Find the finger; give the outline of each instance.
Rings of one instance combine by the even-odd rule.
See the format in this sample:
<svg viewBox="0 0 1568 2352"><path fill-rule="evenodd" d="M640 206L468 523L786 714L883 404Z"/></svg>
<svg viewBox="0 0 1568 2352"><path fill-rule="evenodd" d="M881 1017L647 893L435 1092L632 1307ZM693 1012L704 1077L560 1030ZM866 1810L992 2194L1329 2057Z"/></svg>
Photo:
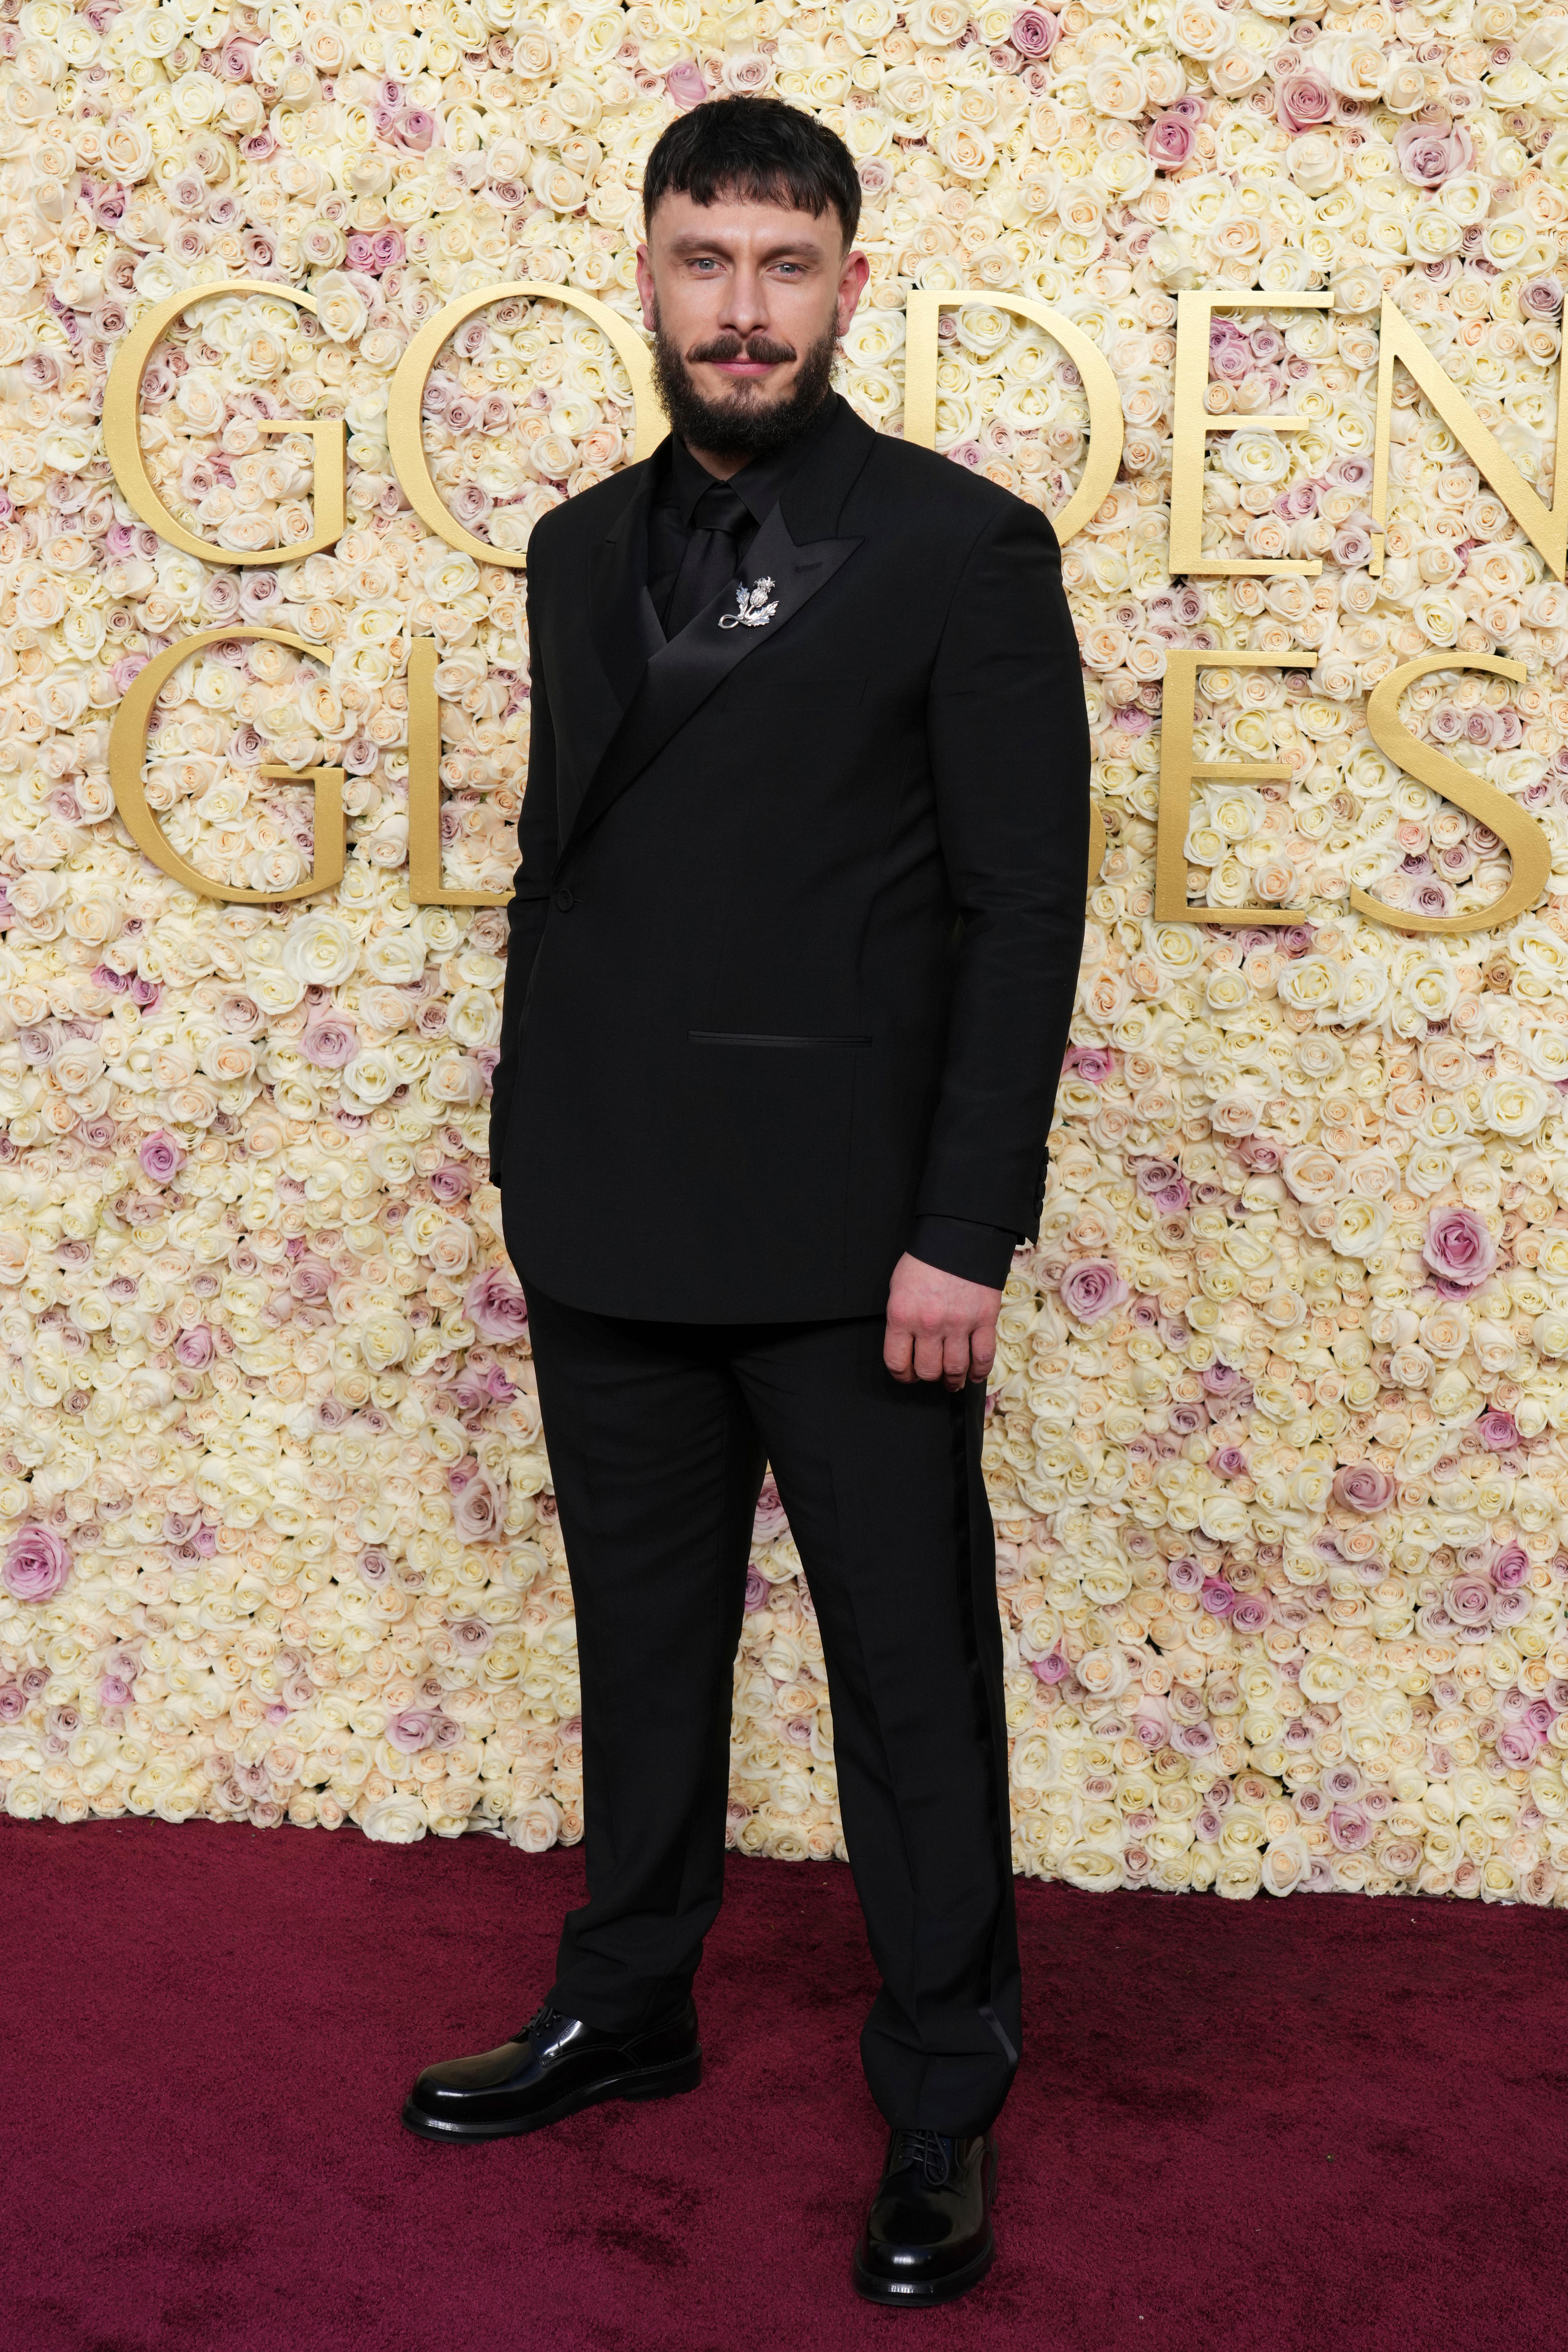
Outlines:
<svg viewBox="0 0 1568 2352"><path fill-rule="evenodd" d="M943 1373L943 1352L942 1335L940 1331L923 1331L917 1335L914 1350L914 1370L918 1379L930 1381L942 1378Z"/></svg>
<svg viewBox="0 0 1568 2352"><path fill-rule="evenodd" d="M884 1344L884 1364L893 1378L907 1382L914 1378L911 1367L913 1344L911 1332L905 1327L896 1324L889 1317L886 1328Z"/></svg>
<svg viewBox="0 0 1568 2352"><path fill-rule="evenodd" d="M952 1391L957 1391L964 1386L970 1372L970 1334L965 1328L948 1329L943 1336L943 1378L945 1386Z"/></svg>
<svg viewBox="0 0 1568 2352"><path fill-rule="evenodd" d="M992 1322L976 1328L970 1335L970 1379L977 1382L985 1382L994 1361L996 1348L995 1324Z"/></svg>

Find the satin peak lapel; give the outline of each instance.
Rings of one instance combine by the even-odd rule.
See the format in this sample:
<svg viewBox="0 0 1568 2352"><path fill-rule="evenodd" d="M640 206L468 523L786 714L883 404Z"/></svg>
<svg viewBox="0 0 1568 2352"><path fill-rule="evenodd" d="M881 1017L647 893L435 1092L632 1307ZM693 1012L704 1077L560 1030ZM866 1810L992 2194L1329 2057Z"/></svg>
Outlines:
<svg viewBox="0 0 1568 2352"><path fill-rule="evenodd" d="M573 734L574 769L580 782L579 803L641 687L649 656L664 644L647 590L647 518L655 485L655 467L651 460L637 469L636 486L615 521L594 548L590 561L588 635L608 692L585 693L575 698ZM570 829L567 811L562 811L563 829Z"/></svg>
<svg viewBox="0 0 1568 2352"><path fill-rule="evenodd" d="M640 688L606 747L563 843L564 849L605 814L716 688L759 644L773 638L796 616L862 543L860 539L821 539L796 545L785 523L781 502L767 517L747 553L740 573L743 598L733 583L647 661Z"/></svg>

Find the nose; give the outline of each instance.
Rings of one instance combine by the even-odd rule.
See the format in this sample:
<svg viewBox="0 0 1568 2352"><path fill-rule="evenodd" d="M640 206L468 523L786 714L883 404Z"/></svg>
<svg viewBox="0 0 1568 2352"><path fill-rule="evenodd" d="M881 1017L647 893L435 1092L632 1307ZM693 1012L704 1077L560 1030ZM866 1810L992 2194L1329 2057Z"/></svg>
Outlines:
<svg viewBox="0 0 1568 2352"><path fill-rule="evenodd" d="M758 267L743 260L734 268L728 278L721 327L744 338L768 327L765 281Z"/></svg>

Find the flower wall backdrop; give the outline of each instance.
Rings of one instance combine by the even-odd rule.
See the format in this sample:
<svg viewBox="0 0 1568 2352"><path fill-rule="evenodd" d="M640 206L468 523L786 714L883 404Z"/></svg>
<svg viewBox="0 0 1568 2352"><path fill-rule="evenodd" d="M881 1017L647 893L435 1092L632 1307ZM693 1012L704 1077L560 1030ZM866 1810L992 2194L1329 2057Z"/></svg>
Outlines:
<svg viewBox="0 0 1568 2352"><path fill-rule="evenodd" d="M1568 193L1568 17L1498 0L1319 10L1305 0L1076 0L1059 14L942 0L574 5L501 0L276 0L258 6L0 0L0 336L6 488L0 511L0 1759L9 1811L357 1823L383 1839L497 1827L528 1848L582 1832L573 1616L519 1297L483 1156L505 919L410 902L405 860L409 641L437 641L447 884L503 888L528 741L521 574L456 554L417 522L389 467L386 388L411 334L455 295L512 278L586 289L630 319L640 161L671 112L714 90L779 90L839 129L862 163L872 278L841 381L868 420L899 430L910 289L971 289L942 320L938 445L1020 495L1058 509L1084 464L1080 379L1051 337L984 297L1019 291L1076 321L1114 369L1127 429L1121 478L1065 557L1085 657L1106 829L1042 1234L1009 1283L986 1451L998 1527L1019 1866L1089 1886L1406 1889L1568 1900L1568 595L1408 379L1397 383L1385 563L1369 561L1378 303L1385 289L1529 481L1550 485ZM452 339L428 383L425 446L451 513L500 554L628 451L630 387L598 331L558 303L495 302ZM841 1852L819 1637L787 1526L763 1493L735 1695L733 1836L749 1852ZM335 894L252 908L190 897L130 845L106 782L109 719L142 663L185 634L231 622L286 628L313 650L219 641L181 671L149 740L149 797L175 848L232 884L282 892L310 867L310 798L260 771L329 760L348 772L349 867ZM1484 906L1508 879L1500 841L1375 748L1365 697L1397 665L1450 648L1456 662L1405 698L1411 730L1529 808L1552 844L1550 895L1503 930L1413 938L1352 911L1352 886L1426 915ZM1216 315L1206 405L1243 423L1209 442L1205 545L1228 559L1321 558L1321 576L1172 580L1167 567L1176 293L1332 290L1335 307ZM311 292L316 316L259 290L195 304L158 347L141 404L148 470L210 561L183 555L136 518L108 470L98 420L116 344L154 301L237 276ZM1187 890L1214 923L1152 919L1162 673L1173 646L1200 650L1196 757L1278 761L1279 782L1196 786ZM312 533L310 420L347 420L348 529L331 551L291 556ZM1293 927L1226 925L1246 905L1304 908ZM1501 649L1528 666L1522 686L1461 665ZM1236 650L1310 656L1308 669L1226 667ZM1282 411L1306 427L1285 439L1244 420Z"/></svg>

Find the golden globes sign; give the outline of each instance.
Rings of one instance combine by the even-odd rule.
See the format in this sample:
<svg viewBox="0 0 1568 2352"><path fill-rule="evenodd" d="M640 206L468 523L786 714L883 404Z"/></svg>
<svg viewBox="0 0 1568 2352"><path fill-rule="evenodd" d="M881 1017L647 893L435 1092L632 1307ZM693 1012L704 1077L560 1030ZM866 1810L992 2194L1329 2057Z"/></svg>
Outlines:
<svg viewBox="0 0 1568 2352"><path fill-rule="evenodd" d="M479 562L521 569L527 558L475 538L444 506L424 456L421 411L426 381L444 343L470 318L494 302L529 299L558 300L593 320L608 340L632 382L637 455L648 455L668 431L657 406L647 346L616 312L578 290L521 282L479 289L444 308L415 335L391 383L387 431L394 471L410 505L437 537ZM1438 653L1405 664L1379 684L1369 703L1368 730L1392 761L1496 834L1512 857L1508 890L1482 913L1439 916L1386 907L1359 888L1350 894L1358 913L1410 931L1457 935L1504 923L1538 903L1550 870L1551 848L1540 825L1492 786L1409 735L1396 716L1402 691L1432 670L1458 666ZM940 311L982 299L1037 325L1067 352L1082 379L1089 413L1083 478L1054 522L1064 544L1089 520L1117 478L1124 432L1116 380L1100 350L1072 320L1037 300L980 289L914 293L908 303L903 428L909 441L935 447ZM117 805L139 847L174 878L198 894L253 904L314 896L336 887L343 870L342 772L322 767L291 778L316 788L316 858L310 873L285 892L247 891L205 877L166 842L141 785L147 723L158 693L181 662L207 644L247 635L311 650L285 633L229 628L206 631L169 646L146 667L123 701L111 733L110 771ZM1206 436L1243 422L1206 411L1210 323L1215 311L1331 309L1332 293L1247 293L1183 292L1179 298L1169 565L1172 575L1244 576L1317 575L1321 560L1208 559L1201 546ZM1568 542L1568 404L1560 414L1555 505L1547 506L1447 378L1390 299L1381 313L1373 513L1380 528L1372 569L1381 572L1394 365L1402 362L1557 576L1563 578ZM1193 705L1200 656L1180 650L1170 656L1163 709L1155 912L1160 919L1290 926L1305 910L1280 905L1217 909L1188 904L1184 852L1194 778L1258 782L1288 775L1278 764L1194 760ZM280 290L258 281L229 280L168 299L145 314L120 348L109 380L103 416L104 444L122 494L142 520L186 554L229 563L276 563L279 549L240 554L216 548L177 522L155 492L142 457L137 415L142 379L161 337L195 300ZM410 647L409 860L416 904L503 904L506 894L444 889L439 856L439 723L433 646ZM345 528L343 427L268 420L265 432L309 431L315 446L316 534L286 551L291 561L331 547ZM1227 653L1229 665L1312 667L1311 656ZM1302 416L1247 415L1247 428L1285 434L1309 429ZM1521 664L1473 655L1464 666L1523 682ZM1091 887L1104 857L1104 830L1097 811L1090 853ZM311 310L310 297L289 291L285 298Z"/></svg>

